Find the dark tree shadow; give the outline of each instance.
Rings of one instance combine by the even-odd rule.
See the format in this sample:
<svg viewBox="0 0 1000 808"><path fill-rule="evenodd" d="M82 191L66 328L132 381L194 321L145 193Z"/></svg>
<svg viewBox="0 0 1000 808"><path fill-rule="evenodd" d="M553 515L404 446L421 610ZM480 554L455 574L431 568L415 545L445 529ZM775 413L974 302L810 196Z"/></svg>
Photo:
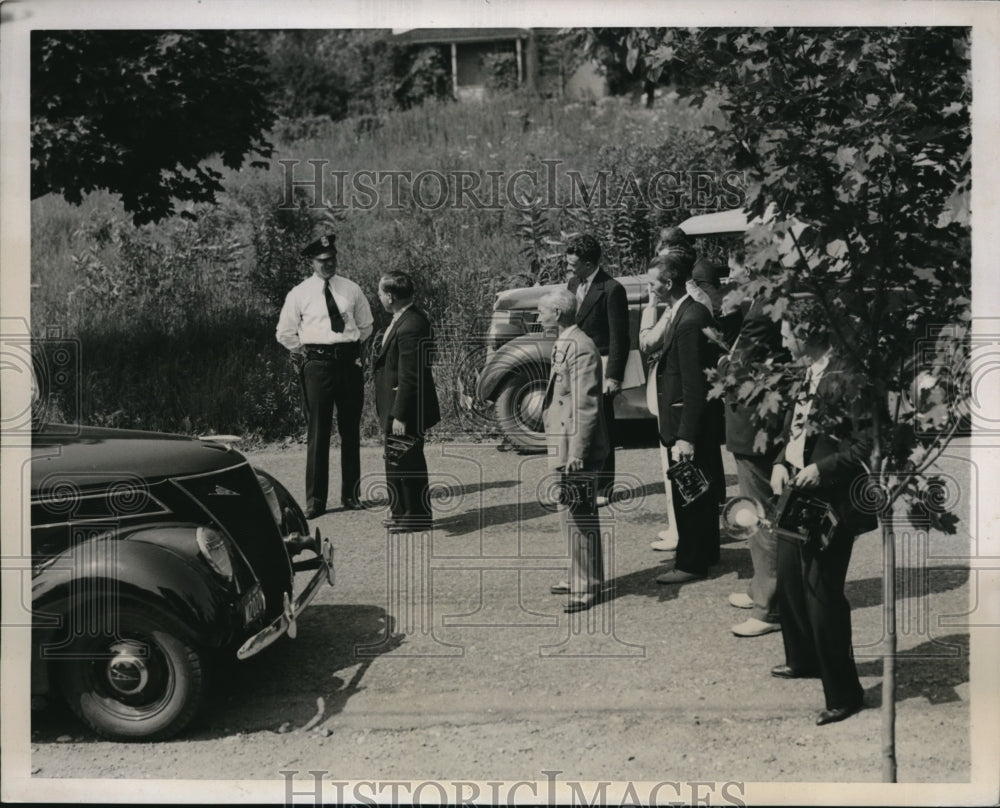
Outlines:
<svg viewBox="0 0 1000 808"><path fill-rule="evenodd" d="M910 598L957 589L968 583L969 573L968 568L950 567L910 567L896 570L895 579L897 598ZM883 579L878 577L858 580L848 580L845 586L845 594L853 608L863 608L883 605Z"/></svg>
<svg viewBox="0 0 1000 808"><path fill-rule="evenodd" d="M932 704L941 704L961 700L955 688L969 681L969 659L970 635L958 633L931 640L898 654L896 660L896 702L918 697L925 698ZM881 676L883 672L883 659L875 659L857 664L859 676ZM866 702L874 706L882 705L882 682L866 691Z"/></svg>
<svg viewBox="0 0 1000 808"><path fill-rule="evenodd" d="M514 503L490 506L445 517L434 517L434 530L446 532L450 536L459 536L478 532L483 528L513 523L521 523L542 517L553 516L553 511L532 500L520 504Z"/></svg>
<svg viewBox="0 0 1000 808"><path fill-rule="evenodd" d="M655 581L657 576L673 568L674 555L650 552L651 558L649 567L616 578L606 584L604 598L609 601L626 595L635 595L655 598L662 602L676 599L681 588L685 586L699 586L698 581L682 584L660 584ZM736 572L742 577L752 577L752 564L748 551L740 548L732 549L722 546L720 553L720 562L709 569L706 581Z"/></svg>

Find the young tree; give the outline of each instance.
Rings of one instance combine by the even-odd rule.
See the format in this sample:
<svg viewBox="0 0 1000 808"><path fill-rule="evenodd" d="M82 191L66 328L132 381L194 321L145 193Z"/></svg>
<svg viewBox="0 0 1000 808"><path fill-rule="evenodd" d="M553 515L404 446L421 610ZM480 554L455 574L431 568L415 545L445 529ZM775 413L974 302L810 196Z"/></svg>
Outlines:
<svg viewBox="0 0 1000 808"><path fill-rule="evenodd" d="M248 155L271 156L271 145L264 137L275 119L267 100L268 81L262 58L243 36L223 31L174 31L38 30L31 33L31 165L33 198L52 192L62 194L70 203L79 204L84 194L102 188L118 194L136 224L159 220L174 212L174 201L212 202L221 189L221 173L202 163L217 154L228 168L240 168Z"/></svg>
<svg viewBox="0 0 1000 808"><path fill-rule="evenodd" d="M591 47L622 53L627 66L658 82L668 76L677 90L698 103L710 89L722 94L728 126L716 132L733 165L747 172L747 211L755 219L746 239L748 278L741 294L765 296L772 317L779 320L794 292L809 292L822 303L837 352L849 359L869 382L855 393L868 415L874 436L869 479L854 494L880 517L886 562L884 588L889 631L884 654L883 721L883 779L895 781L895 539L903 514L919 529L953 530L956 518L942 498L942 482L930 475L931 466L963 422L962 404L967 397L971 283L969 218L971 85L968 28L784 29L603 29L590 33ZM731 369L716 384L717 393L727 388L763 416L788 408L801 383L776 365Z"/></svg>

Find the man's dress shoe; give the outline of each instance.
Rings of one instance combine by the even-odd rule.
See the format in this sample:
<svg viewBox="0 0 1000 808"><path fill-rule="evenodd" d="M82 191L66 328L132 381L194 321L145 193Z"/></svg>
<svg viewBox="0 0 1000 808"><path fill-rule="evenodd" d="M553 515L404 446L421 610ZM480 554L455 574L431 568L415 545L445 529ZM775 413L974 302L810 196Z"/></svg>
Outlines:
<svg viewBox="0 0 1000 808"><path fill-rule="evenodd" d="M816 674L810 671L802 671L796 670L785 664L772 667L770 671L771 675L775 677L788 679L805 678L814 678Z"/></svg>
<svg viewBox="0 0 1000 808"><path fill-rule="evenodd" d="M408 520L399 520L387 525L388 531L394 533L427 532L433 529L433 520L422 520L418 521Z"/></svg>
<svg viewBox="0 0 1000 808"><path fill-rule="evenodd" d="M820 726L841 721L860 711L863 707L863 703L860 702L851 706L826 709L820 712L816 721L816 725Z"/></svg>
<svg viewBox="0 0 1000 808"><path fill-rule="evenodd" d="M568 594L570 591L570 585L566 582L560 582L551 586L550 590L552 594Z"/></svg>
<svg viewBox="0 0 1000 808"><path fill-rule="evenodd" d="M583 598L575 598L570 600L564 609L564 612L570 613L587 610L600 601L600 594L594 594Z"/></svg>
<svg viewBox="0 0 1000 808"><path fill-rule="evenodd" d="M344 510L362 510L363 506L358 498L351 497L343 500L342 503Z"/></svg>
<svg viewBox="0 0 1000 808"><path fill-rule="evenodd" d="M660 584L679 584L697 580L702 580L707 576L684 571L676 568L656 577L656 582Z"/></svg>
<svg viewBox="0 0 1000 808"><path fill-rule="evenodd" d="M305 517L308 519L314 519L322 515L326 512L325 506L309 506L305 512Z"/></svg>

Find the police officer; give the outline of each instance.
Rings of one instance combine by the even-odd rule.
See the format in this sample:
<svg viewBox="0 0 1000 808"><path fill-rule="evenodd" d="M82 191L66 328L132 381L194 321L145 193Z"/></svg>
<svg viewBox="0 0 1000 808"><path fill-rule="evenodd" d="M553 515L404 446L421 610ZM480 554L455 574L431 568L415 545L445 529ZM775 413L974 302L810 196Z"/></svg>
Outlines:
<svg viewBox="0 0 1000 808"><path fill-rule="evenodd" d="M341 500L345 509L360 509L360 424L364 394L361 344L372 334L373 318L368 301L357 283L337 274L336 235L327 234L307 245L300 254L312 260L313 274L292 289L287 295L277 325L276 338L292 355L298 366L309 423L306 475L306 516L311 519L325 513L328 487L329 443L333 413L336 407L338 431L341 439Z"/></svg>

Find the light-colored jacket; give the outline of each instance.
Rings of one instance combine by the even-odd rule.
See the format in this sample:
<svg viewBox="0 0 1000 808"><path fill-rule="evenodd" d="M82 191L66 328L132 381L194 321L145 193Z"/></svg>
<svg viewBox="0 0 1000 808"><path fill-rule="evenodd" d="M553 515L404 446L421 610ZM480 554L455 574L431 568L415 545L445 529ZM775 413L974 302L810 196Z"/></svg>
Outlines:
<svg viewBox="0 0 1000 808"><path fill-rule="evenodd" d="M601 357L593 341L578 326L570 326L557 339L552 351L552 365L543 407L543 418L546 435L550 467L557 468L566 464L568 457L580 457L586 470L599 470L610 449L603 415L603 377Z"/></svg>

